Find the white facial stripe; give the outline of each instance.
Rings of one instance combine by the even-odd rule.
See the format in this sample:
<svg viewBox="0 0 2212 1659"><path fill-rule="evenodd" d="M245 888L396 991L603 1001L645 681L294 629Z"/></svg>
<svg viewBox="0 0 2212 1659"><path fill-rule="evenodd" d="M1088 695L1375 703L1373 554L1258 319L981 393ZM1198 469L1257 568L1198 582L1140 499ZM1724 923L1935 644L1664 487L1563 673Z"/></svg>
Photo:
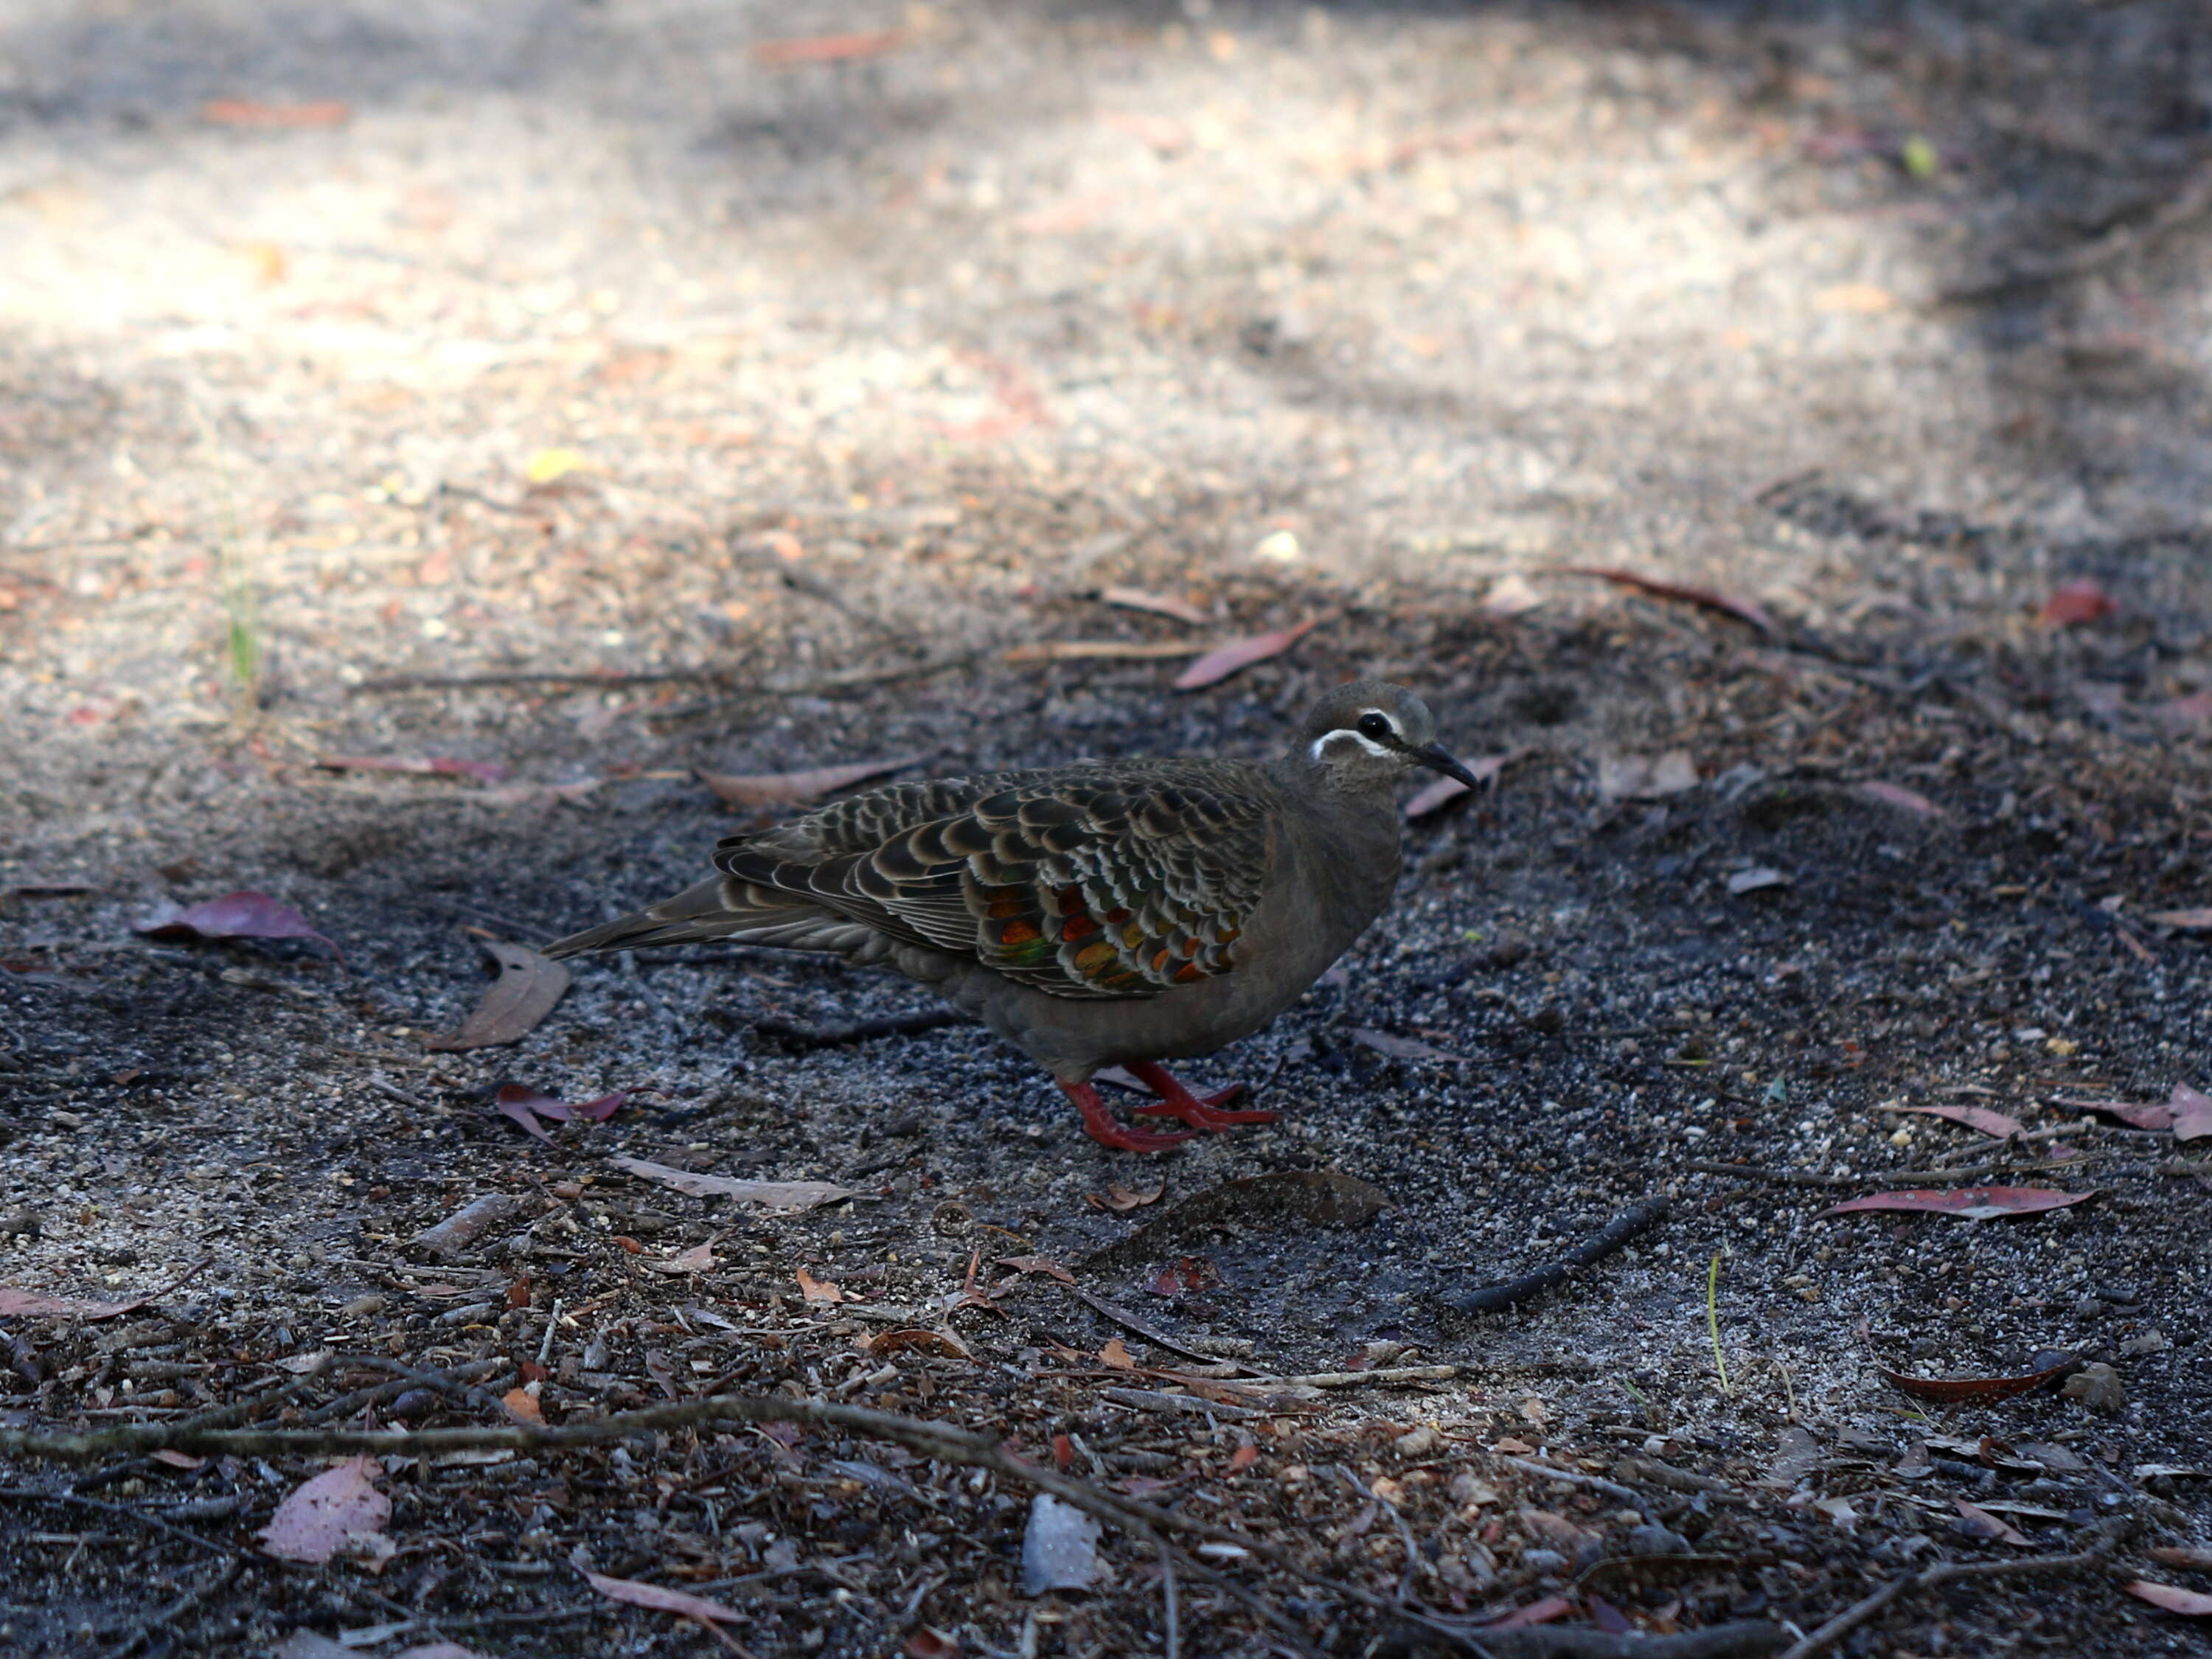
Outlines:
<svg viewBox="0 0 2212 1659"><path fill-rule="evenodd" d="M1312 745L1311 757L1317 763L1325 760L1324 751L1332 743L1346 740L1357 743L1370 754L1378 758L1391 759L1393 752L1355 730L1339 729L1325 735Z"/></svg>

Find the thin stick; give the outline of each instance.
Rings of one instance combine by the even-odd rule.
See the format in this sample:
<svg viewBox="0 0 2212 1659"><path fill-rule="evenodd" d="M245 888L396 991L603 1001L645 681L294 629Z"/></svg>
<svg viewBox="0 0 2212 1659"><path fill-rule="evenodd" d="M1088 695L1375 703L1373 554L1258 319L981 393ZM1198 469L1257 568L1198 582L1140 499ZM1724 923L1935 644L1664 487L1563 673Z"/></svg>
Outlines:
<svg viewBox="0 0 2212 1659"><path fill-rule="evenodd" d="M1176 1577L1174 1552L1163 1538L1159 1543L1163 1590L1165 1659L1181 1659L1181 1639L1177 1585Z"/></svg>
<svg viewBox="0 0 2212 1659"><path fill-rule="evenodd" d="M1901 1575L1838 1613L1789 1648L1779 1659L1808 1659L1829 1649L1908 1592L1956 1579L1979 1579L2055 1571L2075 1571L2095 1566L2112 1554L2126 1528L2124 1523L2106 1522L2102 1536L2088 1548L2070 1555L2021 1559L1964 1563L1942 1563L1919 1571Z"/></svg>
<svg viewBox="0 0 2212 1659"><path fill-rule="evenodd" d="M1449 1305L1462 1312L1474 1313L1501 1311L1522 1304L1567 1280L1576 1270L1595 1264L1657 1225L1668 1212L1668 1200L1660 1199L1640 1203L1617 1217L1595 1236L1550 1263L1519 1278L1486 1286L1462 1296L1445 1298Z"/></svg>
<svg viewBox="0 0 2212 1659"><path fill-rule="evenodd" d="M1706 1302L1710 1334L1720 1389L1725 1397L1730 1394L1717 1319L1717 1287L1722 1263L1722 1252L1717 1250L1713 1255L1709 1273Z"/></svg>
<svg viewBox="0 0 2212 1659"><path fill-rule="evenodd" d="M141 1510L71 1492L46 1493L31 1488L0 1487L0 1499L77 1507L125 1518L156 1529L213 1553L228 1556L237 1553L229 1546L204 1537Z"/></svg>
<svg viewBox="0 0 2212 1659"><path fill-rule="evenodd" d="M1645 1495L1617 1482L1585 1473L1558 1468L1521 1456L1502 1455L1500 1461L1511 1466L1555 1481L1582 1486L1605 1493L1642 1509L1649 1501Z"/></svg>

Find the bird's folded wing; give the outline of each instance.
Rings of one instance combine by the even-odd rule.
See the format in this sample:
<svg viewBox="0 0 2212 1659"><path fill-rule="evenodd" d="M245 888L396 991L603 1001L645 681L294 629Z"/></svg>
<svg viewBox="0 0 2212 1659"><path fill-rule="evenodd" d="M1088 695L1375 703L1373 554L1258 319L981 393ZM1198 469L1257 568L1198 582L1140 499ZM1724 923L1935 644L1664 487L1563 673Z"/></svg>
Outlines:
<svg viewBox="0 0 2212 1659"><path fill-rule="evenodd" d="M755 887L800 896L902 940L977 960L1010 978L1065 997L1145 998L1233 969L1236 943L1260 896L1268 858L1267 811L1256 787L1239 774L1164 763L890 787L826 809L781 830L725 841L715 858L724 875Z"/></svg>

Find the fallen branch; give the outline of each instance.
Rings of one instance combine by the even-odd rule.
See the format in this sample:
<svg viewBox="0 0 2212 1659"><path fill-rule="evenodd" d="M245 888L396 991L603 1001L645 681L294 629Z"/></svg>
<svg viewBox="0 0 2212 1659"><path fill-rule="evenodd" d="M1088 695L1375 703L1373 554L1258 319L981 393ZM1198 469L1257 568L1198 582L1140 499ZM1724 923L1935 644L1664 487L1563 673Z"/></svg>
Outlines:
<svg viewBox="0 0 2212 1659"><path fill-rule="evenodd" d="M1645 1495L1618 1482L1595 1475L1547 1464L1518 1455L1501 1455L1500 1461L1509 1466L1565 1484L1581 1486L1616 1498L1640 1509L1648 1502Z"/></svg>
<svg viewBox="0 0 2212 1659"><path fill-rule="evenodd" d="M1526 1303L1567 1280L1574 1273L1619 1251L1632 1240L1656 1226L1668 1212L1668 1201L1661 1198L1639 1204L1613 1219L1597 1235L1551 1263L1516 1279L1483 1287L1462 1296L1444 1297L1449 1305L1463 1313L1500 1312Z"/></svg>
<svg viewBox="0 0 2212 1659"><path fill-rule="evenodd" d="M1833 1646L1905 1594L1954 1580L1990 1578L2050 1572L2071 1572L2094 1567L2109 1558L2129 1528L2124 1518L2099 1524L2101 1535L2087 1548L2069 1555L1970 1563L1942 1563L1897 1577L1833 1617L1789 1648L1780 1659L1809 1659Z"/></svg>

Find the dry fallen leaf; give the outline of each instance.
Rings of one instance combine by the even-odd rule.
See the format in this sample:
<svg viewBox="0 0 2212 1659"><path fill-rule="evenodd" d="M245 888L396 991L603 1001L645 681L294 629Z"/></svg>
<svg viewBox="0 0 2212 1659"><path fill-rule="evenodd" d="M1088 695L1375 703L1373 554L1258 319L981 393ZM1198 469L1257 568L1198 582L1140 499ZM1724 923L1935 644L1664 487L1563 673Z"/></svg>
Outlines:
<svg viewBox="0 0 2212 1659"><path fill-rule="evenodd" d="M717 1264L709 1242L701 1243L676 1255L664 1259L644 1259L638 1264L652 1271L671 1275L694 1274L713 1271Z"/></svg>
<svg viewBox="0 0 2212 1659"><path fill-rule="evenodd" d="M1880 781L1863 781L1853 786L1862 796L1905 810L1923 817L1938 817L1945 816L1944 811L1923 795L1899 785Z"/></svg>
<svg viewBox="0 0 2212 1659"><path fill-rule="evenodd" d="M1835 1205L1818 1213L1824 1216L1866 1211L1903 1211L1943 1214L1963 1218L1980 1220L2033 1213L2069 1206L2097 1196L2096 1192L2069 1193L2049 1188L1987 1187L1946 1191L1916 1189L1878 1194Z"/></svg>
<svg viewBox="0 0 2212 1659"><path fill-rule="evenodd" d="M2059 1096L2055 1097L2055 1103L2080 1109L2094 1111L2116 1117L2131 1127L2161 1132L2174 1127L2175 1114L2170 1103L2136 1103L2108 1099Z"/></svg>
<svg viewBox="0 0 2212 1659"><path fill-rule="evenodd" d="M2033 1547L2034 1541L1996 1515L1963 1499L1954 1498L1953 1501L1961 1517L1961 1530L1975 1538L2021 1547Z"/></svg>
<svg viewBox="0 0 2212 1659"><path fill-rule="evenodd" d="M1572 566L1562 568L1558 574L1589 576L1634 588L1650 596L1686 603L1720 611L1754 626L1763 633L1773 633L1776 628L1771 617L1755 602L1738 599L1711 590L1672 583L1620 568Z"/></svg>
<svg viewBox="0 0 2212 1659"><path fill-rule="evenodd" d="M1129 1352L1122 1339L1116 1336L1109 1340L1097 1356L1101 1362L1111 1369L1134 1372L1142 1369Z"/></svg>
<svg viewBox="0 0 2212 1659"><path fill-rule="evenodd" d="M2212 1618L2212 1595L2157 1583L2138 1579L2123 1586L2127 1592L2164 1610L2190 1617Z"/></svg>
<svg viewBox="0 0 2212 1659"><path fill-rule="evenodd" d="M1182 599L1124 586L1108 586L1101 592L1099 598L1109 605L1164 616L1194 625L1202 625L1211 620L1206 612Z"/></svg>
<svg viewBox="0 0 2212 1659"><path fill-rule="evenodd" d="M1149 1193L1139 1191L1118 1182L1110 1182L1105 1193L1086 1194L1087 1201L1097 1207L1118 1212L1123 1212L1155 1203L1164 1194L1165 1184L1164 1180L1160 1186Z"/></svg>
<svg viewBox="0 0 2212 1659"><path fill-rule="evenodd" d="M838 1304L848 1299L837 1284L815 1279L802 1265L796 1270L796 1279L805 1300L809 1303Z"/></svg>
<svg viewBox="0 0 2212 1659"><path fill-rule="evenodd" d="M2062 627L2093 622L2118 612L2118 605L2096 581L2085 579L2063 584L2051 591L2039 611L2038 620L2045 626Z"/></svg>
<svg viewBox="0 0 2212 1659"><path fill-rule="evenodd" d="M0 1285L0 1317L18 1316L74 1318L96 1322L112 1318L150 1304L190 1281L215 1258L207 1255L191 1264L168 1282L153 1291L121 1302L106 1302L52 1297Z"/></svg>
<svg viewBox="0 0 2212 1659"><path fill-rule="evenodd" d="M2051 1382L2075 1363L2071 1355L2031 1373L2011 1376L1970 1378L1923 1378L1911 1376L1881 1366L1876 1368L1886 1381L1911 1397L1950 1403L1968 1404L1989 1403L2033 1391Z"/></svg>
<svg viewBox="0 0 2212 1659"><path fill-rule="evenodd" d="M1563 1596L1553 1595L1542 1597L1501 1617L1476 1627L1480 1631L1504 1631L1552 1622L1563 1617L1573 1610L1573 1604Z"/></svg>
<svg viewBox="0 0 2212 1659"><path fill-rule="evenodd" d="M202 106L201 118L211 125L244 128L289 129L333 127L347 124L352 112L349 105L337 100L291 104L270 104L250 99L234 98L211 100Z"/></svg>
<svg viewBox="0 0 2212 1659"><path fill-rule="evenodd" d="M1656 799L1682 793L1696 787L1699 781L1694 763L1686 750L1674 750L1657 755L1603 754L1597 762L1597 790L1607 799Z"/></svg>
<svg viewBox="0 0 2212 1659"><path fill-rule="evenodd" d="M373 1484L371 1461L358 1455L307 1480L283 1499L268 1525L258 1533L267 1553L280 1559L320 1565L349 1547L354 1535L380 1533L390 1517L391 1503Z"/></svg>
<svg viewBox="0 0 2212 1659"><path fill-rule="evenodd" d="M698 775L718 799L732 805L757 808L800 804L842 788L918 764L926 757L910 756L780 774L757 775L722 775L701 771Z"/></svg>
<svg viewBox="0 0 2212 1659"><path fill-rule="evenodd" d="M249 890L235 891L187 908L168 904L134 926L135 931L150 937L195 937L216 940L237 938L268 939L298 939L321 943L343 964L343 955L332 941L312 927L301 914L264 894Z"/></svg>
<svg viewBox="0 0 2212 1659"><path fill-rule="evenodd" d="M1887 1106L1884 1110L1903 1114L1931 1115L1972 1127L1988 1135L2002 1139L2025 1133L2025 1126L2014 1118L1990 1109L1971 1106L1937 1105L1934 1106Z"/></svg>
<svg viewBox="0 0 2212 1659"><path fill-rule="evenodd" d="M429 1039L424 1047L433 1052L454 1052L514 1042L543 1020L573 982L568 968L524 945L497 939L478 939L479 946L498 968L498 975L487 989L477 1007L455 1032Z"/></svg>
<svg viewBox="0 0 2212 1659"><path fill-rule="evenodd" d="M2177 1142L2189 1142L2212 1135L2212 1097L2185 1084L2176 1083L2167 1106L2173 1115L2172 1131Z"/></svg>
<svg viewBox="0 0 2212 1659"><path fill-rule="evenodd" d="M1021 1273L1029 1274L1032 1273L1049 1277L1073 1287L1077 1283L1075 1278L1065 1267L1046 1257L1032 1255L1029 1255L994 1259L994 1265L1007 1267Z"/></svg>
<svg viewBox="0 0 2212 1659"><path fill-rule="evenodd" d="M2203 1571L2212 1571L2212 1549L2201 1547L2159 1546L2149 1548L2146 1553L2154 1559L2168 1565Z"/></svg>
<svg viewBox="0 0 2212 1659"><path fill-rule="evenodd" d="M2148 922L2181 931L2212 931L2212 908L2204 908L2148 913L2144 919Z"/></svg>
<svg viewBox="0 0 2212 1659"><path fill-rule="evenodd" d="M636 1581L619 1579L586 1571L584 1577L594 1589L615 1601L696 1620L726 1622L739 1620L744 1615L726 1605L683 1592Z"/></svg>
<svg viewBox="0 0 2212 1659"><path fill-rule="evenodd" d="M616 1157L608 1160L614 1167L696 1197L725 1197L779 1210L806 1210L862 1195L854 1191L828 1182L767 1182L709 1175L627 1157Z"/></svg>
<svg viewBox="0 0 2212 1659"><path fill-rule="evenodd" d="M542 1424L544 1420L542 1408L538 1396L531 1393L527 1386L517 1386L501 1396L501 1404L516 1421L531 1424Z"/></svg>
<svg viewBox="0 0 2212 1659"><path fill-rule="evenodd" d="M1218 1275L1204 1258L1187 1255L1162 1267L1146 1282L1144 1288L1150 1294L1164 1297L1173 1297L1193 1292L1218 1280Z"/></svg>
<svg viewBox="0 0 2212 1659"><path fill-rule="evenodd" d="M1419 1041L1364 1027L1346 1027L1344 1034L1358 1043L1391 1058L1407 1060L1457 1061L1464 1057Z"/></svg>
<svg viewBox="0 0 2212 1659"><path fill-rule="evenodd" d="M416 775L467 776L488 783L507 777L508 769L495 763L461 760L450 757L326 757L319 758L315 763L319 768L331 770L361 770L392 772Z"/></svg>
<svg viewBox="0 0 2212 1659"><path fill-rule="evenodd" d="M972 1351L957 1336L948 1332L919 1328L906 1328L886 1331L865 1339L862 1351L872 1358L901 1352L920 1352L944 1357L972 1359Z"/></svg>
<svg viewBox="0 0 2212 1659"><path fill-rule="evenodd" d="M551 1145L550 1139L540 1124L541 1118L562 1122L580 1119L593 1122L605 1121L628 1101L628 1092L616 1092L581 1104L570 1105L523 1085L511 1084L501 1086L495 1097L495 1110L516 1122L532 1135Z"/></svg>
<svg viewBox="0 0 2212 1659"><path fill-rule="evenodd" d="M1220 683L1244 669L1285 653L1310 631L1319 625L1320 618L1313 618L1289 629L1267 633L1217 647L1190 665L1174 681L1174 689L1180 691L1199 690Z"/></svg>
<svg viewBox="0 0 2212 1659"><path fill-rule="evenodd" d="M1455 778L1439 776L1412 796L1403 810L1407 820L1417 820L1433 812L1462 796L1470 793L1469 787ZM1464 763L1479 783L1488 784L1497 778L1512 757L1506 755L1484 757Z"/></svg>
<svg viewBox="0 0 2212 1659"><path fill-rule="evenodd" d="M752 61L763 67L783 68L826 63L846 62L882 55L902 48L914 38L913 32L902 27L820 36L770 40L756 43L751 49Z"/></svg>

